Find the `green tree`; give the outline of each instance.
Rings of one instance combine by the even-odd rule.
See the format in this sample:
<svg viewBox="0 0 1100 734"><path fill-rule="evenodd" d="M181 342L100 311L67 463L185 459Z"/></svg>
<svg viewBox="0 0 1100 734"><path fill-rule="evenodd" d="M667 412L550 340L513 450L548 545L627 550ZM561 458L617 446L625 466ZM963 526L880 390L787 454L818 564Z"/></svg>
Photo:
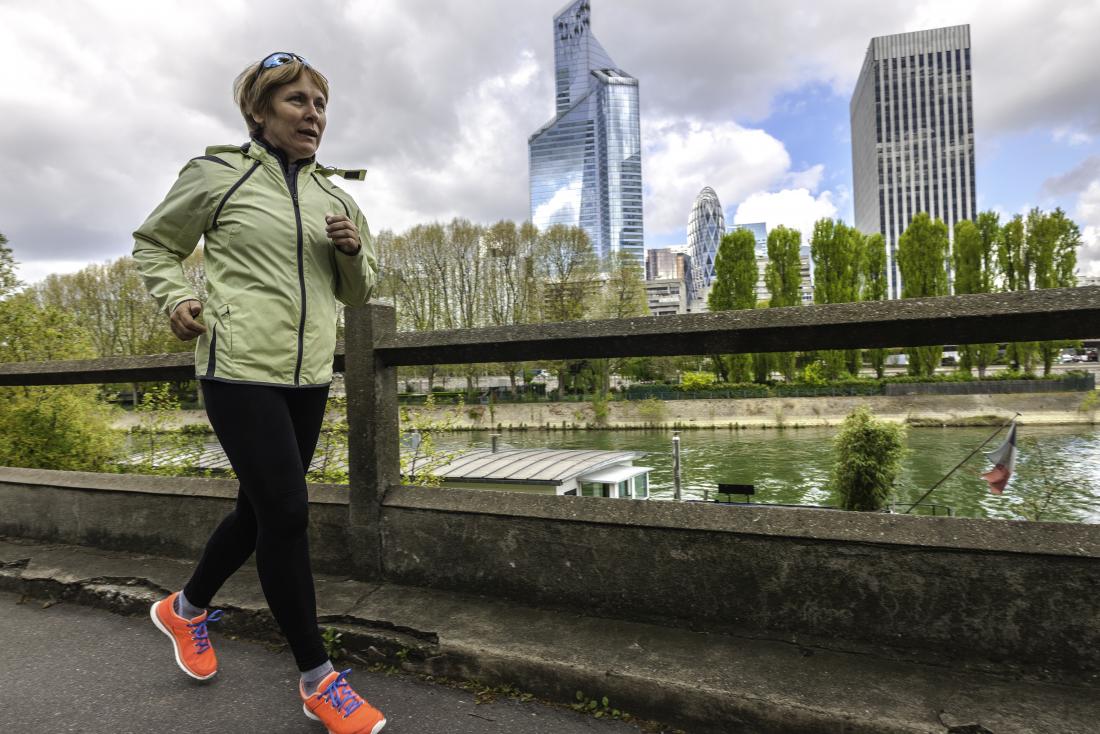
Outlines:
<svg viewBox="0 0 1100 734"><path fill-rule="evenodd" d="M904 455L904 429L901 425L877 420L867 407L860 407L846 418L834 442L835 459L832 474L832 489L839 496L841 507L846 510L865 511L879 511L884 507L890 495Z"/></svg>
<svg viewBox="0 0 1100 734"><path fill-rule="evenodd" d="M956 223L953 257L955 277L955 294L994 292L997 287L999 272L997 256L1001 238L1001 231L998 214L992 211L980 212L975 222ZM969 374L976 366L980 378L984 378L987 368L997 357L998 347L996 343L959 345L959 370Z"/></svg>
<svg viewBox="0 0 1100 734"><path fill-rule="evenodd" d="M887 266L887 259L885 242L881 232L866 237L862 265L860 301L875 301L886 300L888 295ZM888 352L886 348L875 348L866 351L871 365L880 380L884 377L886 357Z"/></svg>
<svg viewBox="0 0 1100 734"><path fill-rule="evenodd" d="M861 266L864 255L864 237L857 229L845 225L842 221L823 218L815 223L811 241L811 254L814 264L814 303L819 304L847 303L857 301L860 294L859 286ZM830 349L816 356L825 363L826 375L829 379L838 379L845 371L858 376L860 361L859 350L838 351Z"/></svg>
<svg viewBox="0 0 1100 734"><path fill-rule="evenodd" d="M1033 267L1033 285L1034 289L1070 287L1075 286L1076 252L1081 243L1081 236L1077 225L1059 208L1047 215L1036 208L1028 213L1027 222L1026 247ZM1062 348L1075 344L1064 340L1038 342L1038 350L1045 374L1049 376L1053 363Z"/></svg>
<svg viewBox="0 0 1100 734"><path fill-rule="evenodd" d="M801 305L801 261L800 257L801 233L797 230L779 226L769 231L767 241L768 263L765 269L765 280L770 296L768 307L782 307ZM796 355L793 351L764 356L771 356L774 365L783 374L786 381L791 382L796 378Z"/></svg>
<svg viewBox="0 0 1100 734"><path fill-rule="evenodd" d="M739 229L722 236L715 260L715 276L708 298L708 309L713 312L728 310L753 309L756 304L756 283L758 275L755 257L755 239L753 233L746 229ZM724 356L713 356L721 380L746 383L752 379L752 359L749 353Z"/></svg>
<svg viewBox="0 0 1100 734"><path fill-rule="evenodd" d="M1016 215L1003 226L998 244L998 264L1002 275L1004 291L1031 290L1033 265L1027 243L1025 223L1022 215ZM1012 369L1033 375L1038 356L1038 346L1036 342L1011 342L1008 346L1006 355L1010 362Z"/></svg>
<svg viewBox="0 0 1100 734"><path fill-rule="evenodd" d="M946 267L949 240L946 223L939 219L932 220L927 213L921 212L916 215L899 239L898 256L903 299L946 295L948 291L948 279ZM942 354L942 346L928 346L907 348L909 374L921 376L932 376L940 362Z"/></svg>
<svg viewBox="0 0 1100 734"><path fill-rule="evenodd" d="M6 246L8 242L7 238L0 232L0 299L5 298L17 291L22 285L16 276L16 264L14 258L13 251Z"/></svg>

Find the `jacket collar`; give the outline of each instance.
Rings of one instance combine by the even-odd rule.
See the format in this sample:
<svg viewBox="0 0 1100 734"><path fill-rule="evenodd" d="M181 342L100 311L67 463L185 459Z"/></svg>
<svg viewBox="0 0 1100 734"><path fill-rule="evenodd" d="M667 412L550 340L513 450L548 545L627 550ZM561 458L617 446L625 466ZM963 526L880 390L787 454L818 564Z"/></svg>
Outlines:
<svg viewBox="0 0 1100 734"><path fill-rule="evenodd" d="M291 162L287 159L285 152L273 146L261 137L252 139L241 148L248 156L260 161L279 166L284 173L290 171L292 166L297 167L300 173L307 176L316 165L315 156Z"/></svg>

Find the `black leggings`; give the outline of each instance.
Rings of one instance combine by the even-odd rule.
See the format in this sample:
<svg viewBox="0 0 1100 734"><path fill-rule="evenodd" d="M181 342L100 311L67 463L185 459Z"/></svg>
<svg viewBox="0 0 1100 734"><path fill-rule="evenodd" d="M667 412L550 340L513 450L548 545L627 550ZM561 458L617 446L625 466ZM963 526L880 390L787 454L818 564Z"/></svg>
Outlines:
<svg viewBox="0 0 1100 734"><path fill-rule="evenodd" d="M201 380L207 414L237 476L240 484L236 505L213 533L184 592L190 603L205 609L221 586L255 551L258 576L267 602L293 652L300 671L311 670L328 660L316 621L316 601L308 546L308 502L305 474L314 453L326 407L328 387L295 388Z"/></svg>

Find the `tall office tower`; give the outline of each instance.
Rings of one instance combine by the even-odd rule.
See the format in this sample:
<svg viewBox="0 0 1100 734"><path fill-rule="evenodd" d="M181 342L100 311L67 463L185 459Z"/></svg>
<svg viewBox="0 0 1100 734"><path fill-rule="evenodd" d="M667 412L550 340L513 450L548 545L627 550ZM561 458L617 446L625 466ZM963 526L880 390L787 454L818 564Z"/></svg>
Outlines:
<svg viewBox="0 0 1100 734"><path fill-rule="evenodd" d="M952 234L955 222L976 217L974 137L969 26L965 25L872 38L850 104L855 226L864 233L882 232L887 244L889 297L898 298L902 292L896 254L898 240L916 213L925 212L944 221Z"/></svg>
<svg viewBox="0 0 1100 734"><path fill-rule="evenodd" d="M725 231L724 214L716 192L709 186L703 188L697 196L692 208L688 224L688 253L691 259L692 273L691 281L693 298L704 304L715 274L714 263L718 247Z"/></svg>
<svg viewBox="0 0 1100 734"><path fill-rule="evenodd" d="M531 221L541 230L555 224L581 226L587 233L600 258L617 251L633 254L641 266L644 254L638 81L616 66L590 30L590 0L573 0L554 17L555 49L556 116L529 138L530 196Z"/></svg>

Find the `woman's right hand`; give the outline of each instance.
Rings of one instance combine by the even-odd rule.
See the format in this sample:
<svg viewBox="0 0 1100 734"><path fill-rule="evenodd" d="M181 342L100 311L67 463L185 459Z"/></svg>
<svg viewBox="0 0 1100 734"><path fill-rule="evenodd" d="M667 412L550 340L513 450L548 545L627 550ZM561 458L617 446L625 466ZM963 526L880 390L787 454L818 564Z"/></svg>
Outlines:
<svg viewBox="0 0 1100 734"><path fill-rule="evenodd" d="M203 312L203 305L197 300L191 299L180 302L173 311L170 317L170 326L175 336L184 341L192 340L208 330L204 325L195 320Z"/></svg>

